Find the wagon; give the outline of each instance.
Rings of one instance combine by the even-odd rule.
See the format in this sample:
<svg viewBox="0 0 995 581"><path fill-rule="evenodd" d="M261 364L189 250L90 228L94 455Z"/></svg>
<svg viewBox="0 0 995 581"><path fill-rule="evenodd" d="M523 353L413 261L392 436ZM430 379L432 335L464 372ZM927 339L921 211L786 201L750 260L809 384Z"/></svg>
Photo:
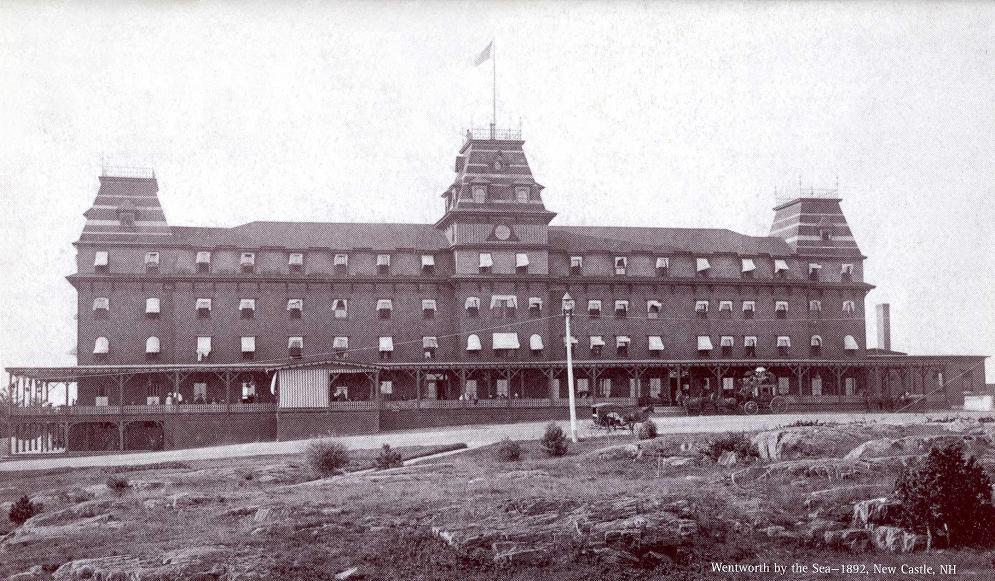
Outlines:
<svg viewBox="0 0 995 581"><path fill-rule="evenodd" d="M785 397L776 394L776 386L773 384L763 383L754 386L752 391L747 391L737 398L740 401L739 406L743 412L748 415L752 415L756 414L760 411L768 411L772 413L780 414L785 412L787 408L787 401Z"/></svg>
<svg viewBox="0 0 995 581"><path fill-rule="evenodd" d="M595 429L609 431L625 429L633 432L635 424L644 421L648 418L652 408L625 407L611 403L598 403L592 405L592 421Z"/></svg>

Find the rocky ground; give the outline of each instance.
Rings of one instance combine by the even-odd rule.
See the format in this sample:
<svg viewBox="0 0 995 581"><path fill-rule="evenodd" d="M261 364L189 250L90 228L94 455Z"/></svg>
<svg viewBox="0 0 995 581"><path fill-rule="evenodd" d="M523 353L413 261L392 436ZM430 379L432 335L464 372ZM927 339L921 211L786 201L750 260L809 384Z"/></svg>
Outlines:
<svg viewBox="0 0 995 581"><path fill-rule="evenodd" d="M712 444L721 434L669 434L634 444L629 434L586 439L561 458L548 458L536 442L525 442L522 460L502 461L492 445L386 471L357 471L317 480L296 456L167 464L127 469L97 468L10 474L0 485L0 503L8 503L28 492L45 510L19 527L0 523L0 579L23 581L38 579L590 579L769 579L770 573L732 575L714 570L713 564L799 563L846 564L957 564L957 575L989 580L995 553L976 549L924 553L924 538L899 526L891 493L900 466L936 446L959 441L991 470L995 470L995 424L973 418L908 426L879 423L798 426L748 433L748 448L716 454ZM355 452L352 470L368 466L374 452ZM127 479L130 486L117 493L106 485L109 475ZM849 578L843 575L815 573L787 575L791 579ZM871 573L858 578L895 578ZM409 456L426 449L401 449Z"/></svg>

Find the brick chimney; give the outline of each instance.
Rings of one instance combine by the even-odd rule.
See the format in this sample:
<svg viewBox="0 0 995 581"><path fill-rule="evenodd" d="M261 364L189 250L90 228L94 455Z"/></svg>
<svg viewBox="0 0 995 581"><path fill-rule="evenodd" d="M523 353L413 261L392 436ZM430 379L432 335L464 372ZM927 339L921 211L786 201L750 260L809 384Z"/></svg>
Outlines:
<svg viewBox="0 0 995 581"><path fill-rule="evenodd" d="M891 351L890 307L889 303L881 303L876 305L876 318L877 340L877 348Z"/></svg>

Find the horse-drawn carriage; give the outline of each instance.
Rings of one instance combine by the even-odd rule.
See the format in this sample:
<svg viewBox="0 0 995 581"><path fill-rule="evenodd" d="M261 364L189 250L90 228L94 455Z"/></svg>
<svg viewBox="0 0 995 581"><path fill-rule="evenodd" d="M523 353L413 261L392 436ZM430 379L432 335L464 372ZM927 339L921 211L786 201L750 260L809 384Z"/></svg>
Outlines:
<svg viewBox="0 0 995 581"><path fill-rule="evenodd" d="M762 411L780 414L787 410L787 398L777 394L776 377L761 367L757 369L746 374L741 381L739 389L733 391L728 395L715 392L698 396L683 396L681 403L688 415L700 415L708 413L721 414L737 414L754 415Z"/></svg>
<svg viewBox="0 0 995 581"><path fill-rule="evenodd" d="M645 421L653 411L653 407L626 407L611 403L597 403L592 405L592 421L595 429L609 431L627 429L633 432L635 424Z"/></svg>

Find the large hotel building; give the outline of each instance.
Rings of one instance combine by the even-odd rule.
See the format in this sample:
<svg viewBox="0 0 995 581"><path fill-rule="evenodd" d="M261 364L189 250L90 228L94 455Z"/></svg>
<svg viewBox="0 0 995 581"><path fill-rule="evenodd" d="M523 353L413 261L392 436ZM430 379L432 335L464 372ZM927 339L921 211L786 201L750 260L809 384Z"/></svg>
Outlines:
<svg viewBox="0 0 995 581"><path fill-rule="evenodd" d="M876 409L892 405L900 394L915 393L930 406L958 407L967 393L984 390L982 356L916 356L866 348L864 260L834 192L807 192L776 206L768 236L749 236L723 229L558 226L543 201L543 187L534 180L518 133L468 132L455 160L455 180L442 194L444 212L435 224L254 222L231 228L176 226L166 221L154 173L105 170L77 246L77 272L67 277L78 293L78 366L9 369L13 432L8 453L26 454L174 448L220 443L302 438L327 433L364 433L439 425L566 417L566 348L573 349L577 391L584 403L613 400L673 407L680 397L719 394L735 388L743 373L762 365L777 375L776 389L796 409ZM70 394L68 405L51 406L46 399L55 384ZM566 338L565 319L569 313L573 337Z"/></svg>

